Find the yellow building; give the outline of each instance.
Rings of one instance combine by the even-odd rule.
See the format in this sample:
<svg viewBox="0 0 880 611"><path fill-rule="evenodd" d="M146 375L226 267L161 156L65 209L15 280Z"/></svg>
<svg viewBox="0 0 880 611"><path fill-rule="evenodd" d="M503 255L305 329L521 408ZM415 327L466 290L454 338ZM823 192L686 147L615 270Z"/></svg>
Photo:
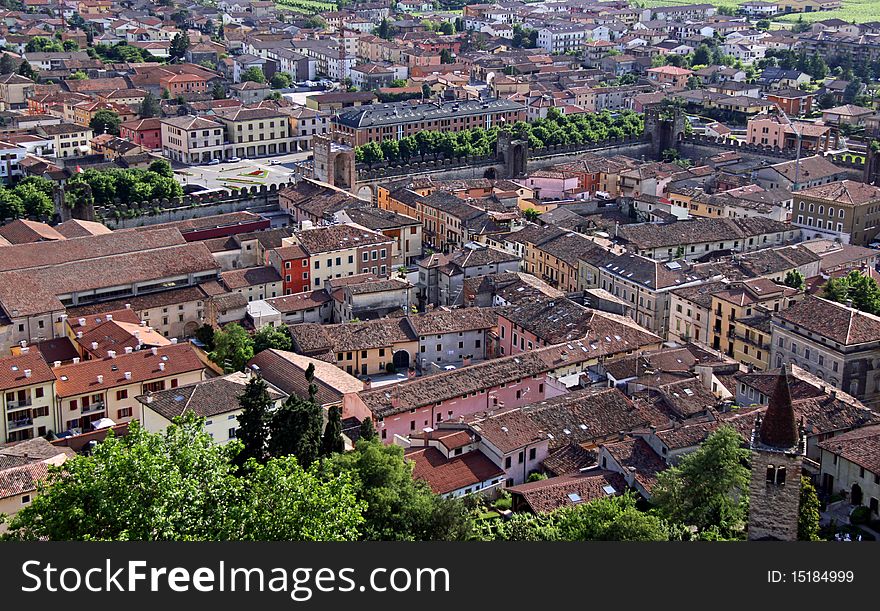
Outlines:
<svg viewBox="0 0 880 611"><path fill-rule="evenodd" d="M284 154L294 149L289 116L279 111L267 108L251 108L239 107L215 111L215 118L226 126L226 140L231 144L232 156L243 158L261 157L269 155Z"/></svg>
<svg viewBox="0 0 880 611"><path fill-rule="evenodd" d="M48 431L58 431L55 419L55 397L54 388L55 376L38 351L22 348L28 352L15 356L0 358L0 443L15 442L46 435Z"/></svg>
<svg viewBox="0 0 880 611"><path fill-rule="evenodd" d="M771 337L771 311L761 306L755 306L753 316L737 319L734 324L734 342L733 357L740 362L750 366L759 371L766 371L770 369Z"/></svg>
<svg viewBox="0 0 880 611"><path fill-rule="evenodd" d="M90 142L93 137L93 130L89 127L68 123L62 123L53 125L42 125L36 128L38 135L44 136L53 140L53 147L56 157L61 158L85 156L90 153Z"/></svg>
<svg viewBox="0 0 880 611"><path fill-rule="evenodd" d="M770 311L779 311L788 307L789 302L799 294L797 290L777 284L767 279L760 278L729 284L726 289L717 292L712 295L712 326L711 335L713 348L723 352L731 357L735 356L736 321L750 318L759 313L758 306ZM769 337L760 337L760 331L754 339L757 344L752 347L753 354L748 359L762 362L767 358L765 343L769 343ZM749 340L745 339L745 322L742 330L744 343L741 347L741 353L746 354L745 347Z"/></svg>

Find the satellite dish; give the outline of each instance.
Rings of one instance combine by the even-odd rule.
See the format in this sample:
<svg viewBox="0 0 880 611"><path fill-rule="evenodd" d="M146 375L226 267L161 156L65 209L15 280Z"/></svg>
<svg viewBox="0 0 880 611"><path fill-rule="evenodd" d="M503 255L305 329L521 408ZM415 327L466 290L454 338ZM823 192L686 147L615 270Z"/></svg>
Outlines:
<svg viewBox="0 0 880 611"><path fill-rule="evenodd" d="M495 73L493 72L489 72L486 77L486 79L487 85L491 85L495 77Z"/></svg>

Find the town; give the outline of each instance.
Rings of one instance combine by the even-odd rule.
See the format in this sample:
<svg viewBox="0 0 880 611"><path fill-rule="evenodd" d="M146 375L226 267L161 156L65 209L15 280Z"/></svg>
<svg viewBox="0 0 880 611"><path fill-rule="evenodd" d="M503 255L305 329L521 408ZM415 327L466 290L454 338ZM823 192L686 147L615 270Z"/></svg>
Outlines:
<svg viewBox="0 0 880 611"><path fill-rule="evenodd" d="M5 0L0 35L0 539L370 540L877 540L880 529L880 26L842 0L750 0L722 5L624 0L555 0L466 3L462 0Z"/></svg>

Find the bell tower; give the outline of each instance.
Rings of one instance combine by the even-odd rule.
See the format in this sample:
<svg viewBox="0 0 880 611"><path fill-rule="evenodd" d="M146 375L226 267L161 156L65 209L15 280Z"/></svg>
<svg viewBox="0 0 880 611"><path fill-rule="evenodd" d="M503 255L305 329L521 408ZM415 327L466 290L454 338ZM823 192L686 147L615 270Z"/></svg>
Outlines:
<svg viewBox="0 0 880 611"><path fill-rule="evenodd" d="M797 537L802 462L806 447L806 438L801 427L796 422L789 386L790 373L787 365L777 378L765 415L757 419L751 438L751 472L748 533L748 540L771 540L796 541Z"/></svg>

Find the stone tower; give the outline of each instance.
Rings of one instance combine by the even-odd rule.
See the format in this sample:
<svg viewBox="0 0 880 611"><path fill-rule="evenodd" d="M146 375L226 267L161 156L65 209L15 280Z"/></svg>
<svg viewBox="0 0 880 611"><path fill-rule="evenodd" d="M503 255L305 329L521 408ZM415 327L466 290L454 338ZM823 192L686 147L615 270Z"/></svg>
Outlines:
<svg viewBox="0 0 880 611"><path fill-rule="evenodd" d="M863 182L874 185L880 185L880 153L874 150L873 145L874 140L870 140L867 149L867 155L865 160L865 164Z"/></svg>
<svg viewBox="0 0 880 611"><path fill-rule="evenodd" d="M651 142L651 150L654 159L660 159L663 151L672 148L679 149L680 139L685 135L685 124L686 118L681 108L673 104L665 103L658 103L644 107L644 137Z"/></svg>
<svg viewBox="0 0 880 611"><path fill-rule="evenodd" d="M503 168L504 178L518 178L526 175L529 151L528 150L528 142L521 139L514 139L514 135L507 131L502 130L498 134L496 146L496 156L503 164Z"/></svg>
<svg viewBox="0 0 880 611"><path fill-rule="evenodd" d="M334 134L313 136L313 151L314 175L315 179L340 188L350 190L355 187L356 180L355 157L354 148L347 144L335 141Z"/></svg>
<svg viewBox="0 0 880 611"><path fill-rule="evenodd" d="M771 540L794 541L797 537L802 462L806 446L806 438L796 421L789 386L789 372L787 366L778 377L763 418L757 418L751 439L751 471L748 540Z"/></svg>

